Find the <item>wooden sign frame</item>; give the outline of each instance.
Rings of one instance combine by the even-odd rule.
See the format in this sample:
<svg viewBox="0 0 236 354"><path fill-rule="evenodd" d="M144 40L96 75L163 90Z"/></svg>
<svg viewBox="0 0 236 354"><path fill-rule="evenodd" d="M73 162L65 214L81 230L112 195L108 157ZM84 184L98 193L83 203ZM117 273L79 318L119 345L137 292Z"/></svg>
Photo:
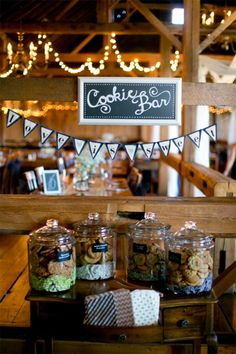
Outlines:
<svg viewBox="0 0 236 354"><path fill-rule="evenodd" d="M110 77L80 77L78 83L79 125L181 125L181 120L182 78L146 78Z"/></svg>

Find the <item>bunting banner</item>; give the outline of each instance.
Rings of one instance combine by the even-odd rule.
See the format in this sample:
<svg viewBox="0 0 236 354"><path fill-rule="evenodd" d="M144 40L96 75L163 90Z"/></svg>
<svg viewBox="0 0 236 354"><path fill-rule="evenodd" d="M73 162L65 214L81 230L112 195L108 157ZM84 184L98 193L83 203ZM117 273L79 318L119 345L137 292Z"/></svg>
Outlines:
<svg viewBox="0 0 236 354"><path fill-rule="evenodd" d="M13 124L17 122L21 117L22 119L21 115L20 115L17 113L9 109L8 108L7 117L7 127L9 127Z"/></svg>
<svg viewBox="0 0 236 354"><path fill-rule="evenodd" d="M40 129L40 140L41 144L47 143L46 142L48 139L54 132L52 129L47 128L43 126L41 126Z"/></svg>
<svg viewBox="0 0 236 354"><path fill-rule="evenodd" d="M23 136L25 137L31 133L36 127L38 124L32 121L25 118L24 120L23 127Z"/></svg>
<svg viewBox="0 0 236 354"><path fill-rule="evenodd" d="M69 140L70 136L56 132L56 146L57 150L60 150L67 142Z"/></svg>
<svg viewBox="0 0 236 354"><path fill-rule="evenodd" d="M6 122L6 126L10 127L20 119L23 119L23 136L25 137L29 135L38 125L40 129L40 143L43 145L54 132L56 136L56 149L59 150L63 148L70 139L72 139L77 155L79 156L83 150L86 144L88 144L91 156L94 160L103 145L105 146L111 158L114 159L119 148L123 147L127 154L130 160L134 160L138 149L140 148L148 159L151 159L155 149L159 149L165 157L169 154L172 142L181 154L183 152L186 136L198 148L200 148L202 131L203 133L204 131L211 140L216 141L217 139L217 128L215 123L207 127L203 128L182 136L163 141L157 141L146 143L139 142L139 143L126 144L114 142L104 142L81 139L64 134L63 134L41 125L23 117L10 109L8 109Z"/></svg>
<svg viewBox="0 0 236 354"><path fill-rule="evenodd" d="M106 145L108 152L112 160L114 159L119 148L120 144L116 143L108 143L104 144Z"/></svg>

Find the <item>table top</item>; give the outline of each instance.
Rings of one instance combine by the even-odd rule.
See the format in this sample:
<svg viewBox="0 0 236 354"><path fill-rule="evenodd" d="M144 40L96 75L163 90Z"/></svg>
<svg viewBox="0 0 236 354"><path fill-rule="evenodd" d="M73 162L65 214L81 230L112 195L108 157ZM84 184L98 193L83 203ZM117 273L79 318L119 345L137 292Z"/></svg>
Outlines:
<svg viewBox="0 0 236 354"><path fill-rule="evenodd" d="M153 284L146 284L139 282L135 282L128 280L122 271L118 271L116 277L113 279L89 281L91 280L77 280L75 285L67 291L55 293L49 293L42 291L38 291L30 289L26 297L27 300L34 302L64 303L73 304L83 304L85 296L93 294L98 294L109 291L123 288L131 291L137 289L150 289L158 291L161 290ZM180 296L164 290L161 294L161 301L160 308L168 308L180 306L185 306L204 305L217 302L217 299L213 291L206 294Z"/></svg>
<svg viewBox="0 0 236 354"><path fill-rule="evenodd" d="M88 184L88 189L83 191L76 190L73 185L73 179L70 175L63 178L63 195L67 195L90 196L118 196L116 195L123 196L132 196L132 193L128 185L128 182L126 178L114 178L109 182L103 179L98 176L96 176L94 180Z"/></svg>

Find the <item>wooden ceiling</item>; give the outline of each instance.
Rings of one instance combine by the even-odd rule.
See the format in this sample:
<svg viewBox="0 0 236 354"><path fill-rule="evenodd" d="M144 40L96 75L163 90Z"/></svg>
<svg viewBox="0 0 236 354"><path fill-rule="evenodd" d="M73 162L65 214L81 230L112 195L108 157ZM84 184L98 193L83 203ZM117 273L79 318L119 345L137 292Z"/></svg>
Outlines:
<svg viewBox="0 0 236 354"><path fill-rule="evenodd" d="M24 32L24 48L27 53L30 41L37 43L37 35L44 32L52 43L54 50L60 54L60 59L69 66L74 68L79 66L90 57L96 65L103 57L104 47L108 42L112 32L116 33L117 45L124 61L129 62L137 57L146 66L151 65L160 59L160 37L163 36L170 40L173 46L173 54L175 49L179 49L181 54L183 26L171 24L171 8L176 7L183 7L183 0L171 1L163 0L159 1L123 0L42 0L0 0L0 33L1 55L0 64L2 73L6 65L6 48L8 41L12 42L15 52L17 45L17 32ZM236 52L236 21L234 21L218 36L216 40L204 49L202 53L229 60ZM218 26L226 10L236 11L236 0L210 1L201 1L201 11L215 12L215 23L210 26L201 25L200 38L202 42ZM52 53L47 70L39 69L33 69L29 72L30 76L42 76L46 77L71 76L68 72L63 71L54 60ZM133 75L140 75L132 73L126 74L121 70L116 62L116 56L112 53L102 75L118 76ZM88 71L84 70L80 75L91 75ZM43 60L43 55L39 53L38 58L39 62Z"/></svg>

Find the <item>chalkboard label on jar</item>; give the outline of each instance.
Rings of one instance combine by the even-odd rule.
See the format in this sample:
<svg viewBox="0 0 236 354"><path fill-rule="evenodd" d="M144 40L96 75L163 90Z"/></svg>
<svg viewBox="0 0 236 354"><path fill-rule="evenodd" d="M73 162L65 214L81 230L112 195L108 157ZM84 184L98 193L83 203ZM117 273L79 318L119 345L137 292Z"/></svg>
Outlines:
<svg viewBox="0 0 236 354"><path fill-rule="evenodd" d="M179 264L181 264L181 255L180 253L176 253L171 251L169 251L168 256L169 261Z"/></svg>
<svg viewBox="0 0 236 354"><path fill-rule="evenodd" d="M144 244L133 243L133 252L137 253L146 254L147 252L147 246L148 245Z"/></svg>
<svg viewBox="0 0 236 354"><path fill-rule="evenodd" d="M94 243L92 246L92 251L93 253L100 252L107 252L108 250L108 244L106 243Z"/></svg>
<svg viewBox="0 0 236 354"><path fill-rule="evenodd" d="M70 260L71 256L71 251L58 251L57 253L56 260L57 258L57 262L67 261Z"/></svg>

